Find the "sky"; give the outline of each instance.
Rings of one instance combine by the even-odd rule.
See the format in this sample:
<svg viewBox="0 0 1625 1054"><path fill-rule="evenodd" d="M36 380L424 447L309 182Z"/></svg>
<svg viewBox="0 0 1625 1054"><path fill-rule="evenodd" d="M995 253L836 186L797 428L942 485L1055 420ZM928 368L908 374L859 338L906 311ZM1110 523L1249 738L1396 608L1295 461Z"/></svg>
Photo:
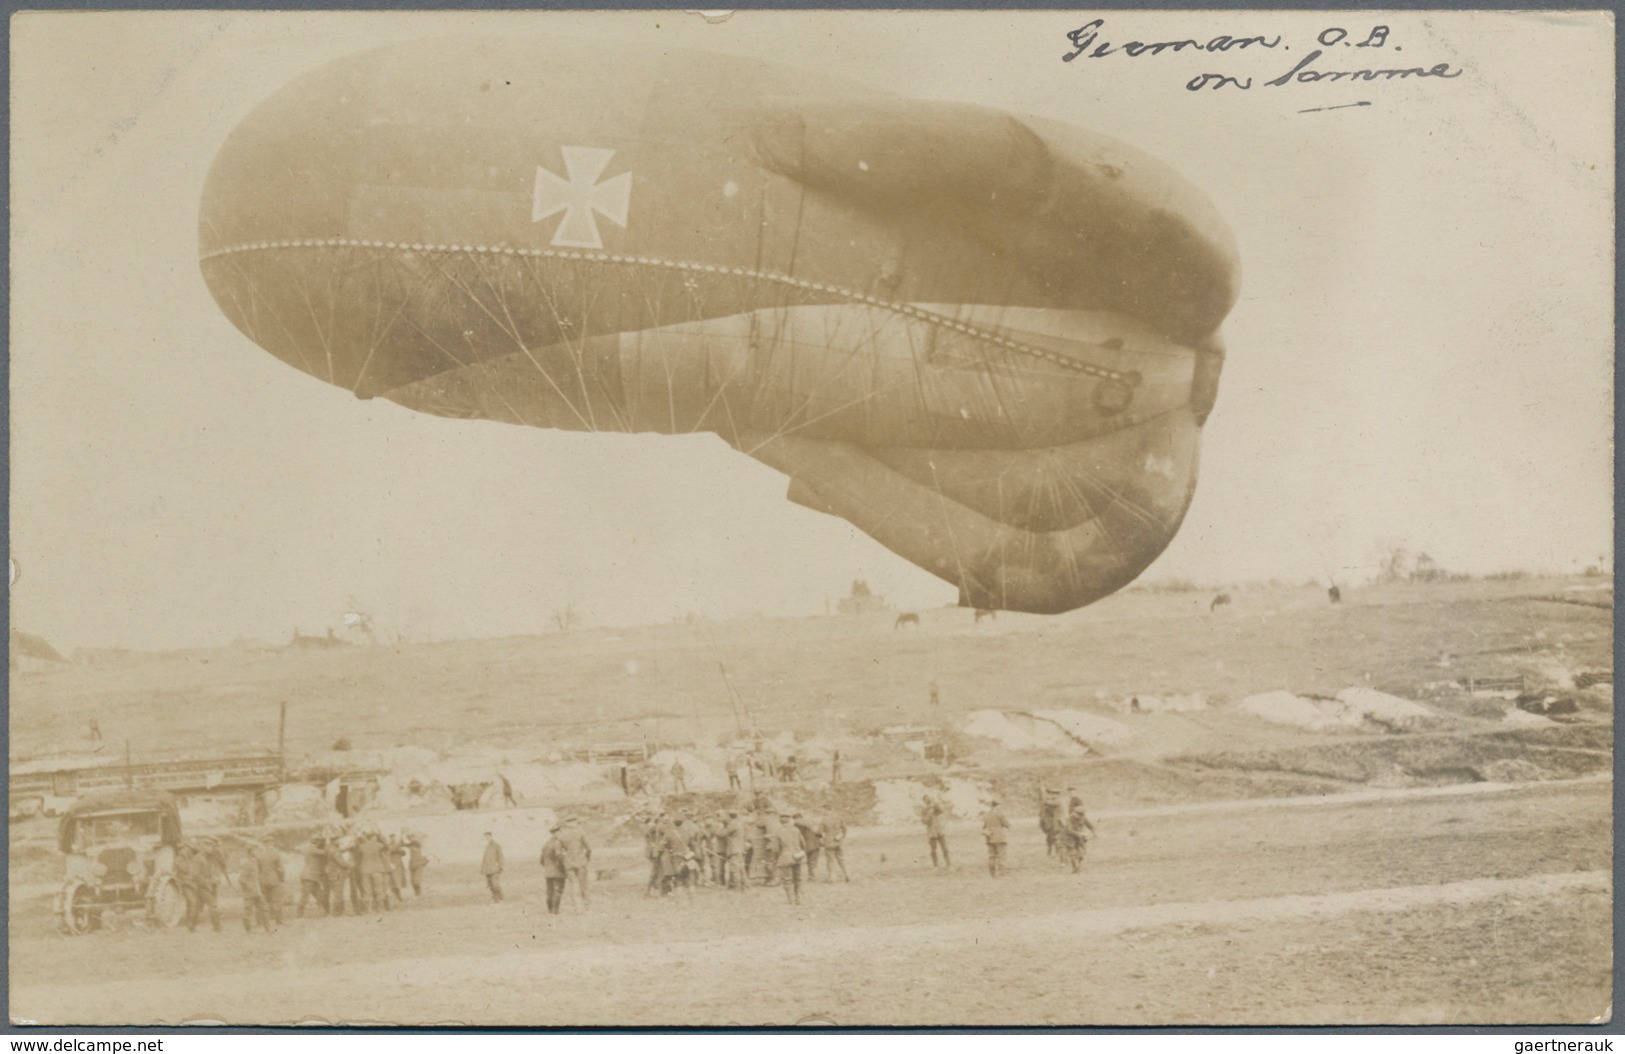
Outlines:
<svg viewBox="0 0 1625 1054"><path fill-rule="evenodd" d="M952 604L956 591L843 522L785 502L785 478L713 438L562 433L433 418L378 400L362 403L255 348L214 306L195 262L198 195L214 151L253 105L302 72L384 42L457 33L587 37L763 56L915 97L965 101L1067 121L1123 140L1163 160L1206 193L1235 232L1243 265L1242 293L1223 330L1230 357L1203 443L1201 478L1182 532L1144 577L1212 582L1357 578L1385 545L1424 550L1451 571L1568 571L1612 555L1613 25L1603 13L1108 12L1102 41L1280 34L1293 51L1117 55L1061 62L1077 13L739 13L721 23L671 11L618 14L22 13L12 23L10 422L11 621L61 647L175 648L320 632L361 610L389 637L432 639L547 632L566 605L589 624L639 624L684 616L819 615L860 578L901 608ZM1337 25L1358 42L1379 19L1390 26L1382 64L1460 69L1460 77L1266 86ZM1379 53L1327 46L1319 68L1363 68ZM1203 71L1254 78L1254 89L1186 90Z"/></svg>

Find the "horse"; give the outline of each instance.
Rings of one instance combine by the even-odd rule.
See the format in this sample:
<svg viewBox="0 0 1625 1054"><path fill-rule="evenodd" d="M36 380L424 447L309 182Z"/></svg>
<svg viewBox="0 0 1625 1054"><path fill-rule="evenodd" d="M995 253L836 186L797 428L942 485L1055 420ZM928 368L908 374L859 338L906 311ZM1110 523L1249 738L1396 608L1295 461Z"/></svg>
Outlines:
<svg viewBox="0 0 1625 1054"><path fill-rule="evenodd" d="M1232 597L1227 593L1220 593L1213 598L1210 604L1210 613L1216 610L1220 607L1227 606L1232 603Z"/></svg>
<svg viewBox="0 0 1625 1054"><path fill-rule="evenodd" d="M918 614L911 612L905 612L898 615L894 624L894 630L903 628L904 626L911 625L918 627L920 623L920 619Z"/></svg>
<svg viewBox="0 0 1625 1054"><path fill-rule="evenodd" d="M990 609L976 608L974 611L974 623L979 624L984 617L991 619L996 619L996 609Z"/></svg>

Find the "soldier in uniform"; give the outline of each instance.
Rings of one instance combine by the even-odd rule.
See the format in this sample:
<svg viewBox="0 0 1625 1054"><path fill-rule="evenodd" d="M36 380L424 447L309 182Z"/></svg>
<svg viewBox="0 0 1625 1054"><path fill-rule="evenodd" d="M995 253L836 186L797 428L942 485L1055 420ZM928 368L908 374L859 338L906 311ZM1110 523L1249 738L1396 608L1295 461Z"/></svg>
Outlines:
<svg viewBox="0 0 1625 1054"><path fill-rule="evenodd" d="M328 837L329 850L326 863L327 872L326 876L329 895L328 912L330 917L343 916L347 890L351 890L350 901L353 913L361 913L361 904L353 893L352 875L355 865L354 840L347 835L335 834Z"/></svg>
<svg viewBox="0 0 1625 1054"><path fill-rule="evenodd" d="M423 873L427 866L428 860L423 850L421 836L416 834L409 834L406 840L410 884L415 896L421 896Z"/></svg>
<svg viewBox="0 0 1625 1054"><path fill-rule="evenodd" d="M404 892L407 886L406 863L406 849L398 835L391 835L388 840L386 857L390 865L390 890L397 902L404 902Z"/></svg>
<svg viewBox="0 0 1625 1054"><path fill-rule="evenodd" d="M301 873L301 891L296 910L297 917L304 917L307 903L313 899L320 908L323 916L328 915L328 895L326 874L328 853L323 837L315 834L303 849L303 865Z"/></svg>
<svg viewBox="0 0 1625 1054"><path fill-rule="evenodd" d="M191 844L183 842L175 847L173 870L173 876L185 900L185 911L182 920L190 925L195 918L198 905L198 900L195 888L195 849Z"/></svg>
<svg viewBox="0 0 1625 1054"><path fill-rule="evenodd" d="M188 870L191 888L189 892L183 884L188 904L188 913L185 920L189 930L195 932L197 924L206 912L215 931L221 932L221 920L218 905L218 884L225 872L218 849L212 842L206 841L191 854Z"/></svg>
<svg viewBox="0 0 1625 1054"><path fill-rule="evenodd" d="M988 864L991 877L1000 877L1005 871L1005 855L1008 839L1008 822L1000 807L1000 803L995 799L990 802L990 806L983 819L984 836L988 850Z"/></svg>
<svg viewBox="0 0 1625 1054"><path fill-rule="evenodd" d="M807 855L801 844L800 829L794 825L791 814L781 814L777 825L769 831L769 851L775 862L779 883L784 889L788 904L800 905L802 864Z"/></svg>
<svg viewBox="0 0 1625 1054"><path fill-rule="evenodd" d="M272 846L262 846L259 851L257 857L260 866L261 890L266 908L273 923L279 928L283 921L282 914L285 880L285 871L281 853Z"/></svg>
<svg viewBox="0 0 1625 1054"><path fill-rule="evenodd" d="M826 864L826 881L833 881L833 873L837 865L841 871L844 883L850 881L844 862L844 842L847 832L846 825L837 813L826 813L821 825L820 832L821 847Z"/></svg>
<svg viewBox="0 0 1625 1054"><path fill-rule="evenodd" d="M796 812L793 816L793 821L799 833L801 846L806 854L805 871L809 882L815 877L819 855L822 847L820 824L814 819L804 818L802 813Z"/></svg>
<svg viewBox="0 0 1625 1054"><path fill-rule="evenodd" d="M1047 856L1055 856L1059 850L1065 825L1065 809L1058 790L1051 788L1042 788L1041 795L1039 821L1040 827L1045 835Z"/></svg>
<svg viewBox="0 0 1625 1054"><path fill-rule="evenodd" d="M775 880L779 843L772 837L776 826L772 813L764 808L759 808L754 826L757 839L758 856L761 862L762 884L769 884Z"/></svg>
<svg viewBox="0 0 1625 1054"><path fill-rule="evenodd" d="M645 892L645 897L661 892L661 830L658 816L645 816L643 820L643 830L645 845L645 854L650 866L649 882Z"/></svg>
<svg viewBox="0 0 1625 1054"><path fill-rule="evenodd" d="M738 772L738 760L736 756L731 755L726 759L725 767L730 791L743 789Z"/></svg>
<svg viewBox="0 0 1625 1054"><path fill-rule="evenodd" d="M590 906L588 873L592 851L576 820L572 818L564 821L561 840L564 852L564 862L568 878L580 897L583 911Z"/></svg>
<svg viewBox="0 0 1625 1054"><path fill-rule="evenodd" d="M677 824L671 817L662 815L658 832L658 864L659 888L662 896L669 895L684 877L684 858L687 852L686 844Z"/></svg>
<svg viewBox="0 0 1625 1054"><path fill-rule="evenodd" d="M724 837L726 859L724 868L727 887L742 892L747 888L746 861L746 852L747 844L745 827L736 810L730 810L727 815Z"/></svg>
<svg viewBox="0 0 1625 1054"><path fill-rule="evenodd" d="M504 857L501 845L495 840L492 832L486 831L484 837L486 838L480 873L484 876L494 904L503 901L501 878L504 867Z"/></svg>
<svg viewBox="0 0 1625 1054"><path fill-rule="evenodd" d="M363 878L368 906L372 911L381 912L391 910L389 888L390 866L387 847L382 838L374 831L367 831L357 845L359 868Z"/></svg>
<svg viewBox="0 0 1625 1054"><path fill-rule="evenodd" d="M922 804L922 816L925 824L934 870L938 865L939 849L943 868L952 867L944 828L944 809L934 796L926 794Z"/></svg>
<svg viewBox="0 0 1625 1054"><path fill-rule="evenodd" d="M543 874L546 893L546 903L548 914L559 915L567 880L566 853L564 842L560 838L561 824L555 823L550 829L550 837L541 848L539 861Z"/></svg>
<svg viewBox="0 0 1625 1054"><path fill-rule="evenodd" d="M1066 858L1073 873L1079 872L1085 855L1088 840L1097 833L1086 815L1081 802L1069 814L1065 830L1066 846Z"/></svg>
<svg viewBox="0 0 1625 1054"><path fill-rule="evenodd" d="M354 914L359 915L365 912L368 898L368 879L362 868L360 847L363 839L360 835L352 835L349 839L349 845L347 853L348 869L352 908Z"/></svg>
<svg viewBox="0 0 1625 1054"><path fill-rule="evenodd" d="M243 901L243 926L246 933L251 933L256 922L268 933L273 930L262 886L262 871L256 847L250 845L238 872L238 889Z"/></svg>

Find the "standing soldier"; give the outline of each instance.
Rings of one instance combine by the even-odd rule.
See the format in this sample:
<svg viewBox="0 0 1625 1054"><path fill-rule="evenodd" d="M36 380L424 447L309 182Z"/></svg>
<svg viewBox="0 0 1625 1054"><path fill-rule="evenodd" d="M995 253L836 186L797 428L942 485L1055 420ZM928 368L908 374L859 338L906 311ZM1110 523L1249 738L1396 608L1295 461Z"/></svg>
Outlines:
<svg viewBox="0 0 1625 1054"><path fill-rule="evenodd" d="M1046 840L1046 853L1050 856L1056 855L1060 845L1065 824L1065 811L1058 790L1051 788L1041 788L1039 823Z"/></svg>
<svg viewBox="0 0 1625 1054"><path fill-rule="evenodd" d="M326 884L326 874L328 853L323 836L314 835L303 850L303 865L301 873L301 892L296 911L297 917L304 917L307 902L313 900L320 907L323 917L328 914L328 892Z"/></svg>
<svg viewBox="0 0 1625 1054"><path fill-rule="evenodd" d="M649 882L645 892L645 898L661 891L661 830L658 822L660 817L645 816L643 822L643 830L645 845L645 854L650 866Z"/></svg>
<svg viewBox="0 0 1625 1054"><path fill-rule="evenodd" d="M390 890L397 902L403 902L407 880L405 860L406 850L398 835L391 835L388 840L387 859L390 865Z"/></svg>
<svg viewBox="0 0 1625 1054"><path fill-rule="evenodd" d="M778 825L769 832L769 851L775 862L779 883L783 887L788 903L800 905L802 863L807 854L800 844L801 838L799 829L793 823L793 817L789 814L780 814Z"/></svg>
<svg viewBox="0 0 1625 1054"><path fill-rule="evenodd" d="M503 899L501 877L504 867L504 855L501 845L495 841L493 833L488 831L484 835L486 841L481 866L481 873L484 877L494 903L500 903Z"/></svg>
<svg viewBox="0 0 1625 1054"><path fill-rule="evenodd" d="M369 831L362 836L357 848L357 855L365 889L368 906L372 911L381 912L390 910L389 886L390 868L386 846L381 837L374 831Z"/></svg>
<svg viewBox="0 0 1625 1054"><path fill-rule="evenodd" d="M360 901L355 897L352 878L355 866L354 839L348 835L335 832L328 837L329 852L327 858L327 885L329 893L328 913L330 917L343 916L347 890L351 893L349 898L353 914L361 914Z"/></svg>
<svg viewBox="0 0 1625 1054"><path fill-rule="evenodd" d="M988 850L988 864L990 876L997 878L1005 872L1005 853L1008 840L1008 822L1001 810L999 802L995 799L990 802L990 806L983 819L984 835Z"/></svg>
<svg viewBox="0 0 1625 1054"><path fill-rule="evenodd" d="M831 764L831 784L839 784L842 780L842 760L840 750L837 748L833 750Z"/></svg>
<svg viewBox="0 0 1625 1054"><path fill-rule="evenodd" d="M361 834L353 834L348 838L349 846L347 853L348 871L352 908L354 914L359 915L365 913L368 897L368 879L362 868L361 844L365 840Z"/></svg>
<svg viewBox="0 0 1625 1054"><path fill-rule="evenodd" d="M796 812L793 817L794 823L798 830L802 849L806 853L805 870L808 882L816 876L816 868L821 847L821 827L815 820L803 818L802 813Z"/></svg>
<svg viewBox="0 0 1625 1054"><path fill-rule="evenodd" d="M932 795L926 794L922 804L922 816L925 824L934 870L938 865L938 855L940 850L942 865L945 869L952 867L944 829L944 810L939 802Z"/></svg>
<svg viewBox="0 0 1625 1054"><path fill-rule="evenodd" d="M1088 840L1096 834L1095 828L1089 820L1081 803L1071 810L1066 827L1066 858L1073 873L1079 872L1084 858Z"/></svg>
<svg viewBox="0 0 1625 1054"><path fill-rule="evenodd" d="M195 928L194 921L199 904L195 886L195 851L192 845L182 841L175 849L173 869L173 876L184 898L185 908L183 919L190 929Z"/></svg>
<svg viewBox="0 0 1625 1054"><path fill-rule="evenodd" d="M410 882L415 897L421 896L423 873L426 868L428 861L422 846L422 836L417 834L409 834L406 843L408 851L408 863Z"/></svg>
<svg viewBox="0 0 1625 1054"><path fill-rule="evenodd" d="M726 761L725 767L730 791L743 789L739 776L739 765L737 756L731 754Z"/></svg>
<svg viewBox="0 0 1625 1054"><path fill-rule="evenodd" d="M843 848L847 830L844 822L837 813L831 812L825 814L820 831L822 850L826 863L826 881L833 881L833 871L838 866L841 870L844 883L850 880L844 865Z"/></svg>
<svg viewBox="0 0 1625 1054"><path fill-rule="evenodd" d="M566 852L564 844L559 835L563 825L555 823L550 829L550 837L541 848L539 861L543 874L546 893L546 903L548 914L559 915L567 879Z"/></svg>
<svg viewBox="0 0 1625 1054"><path fill-rule="evenodd" d="M285 872L281 853L272 846L262 846L258 854L261 879L261 890L267 910L273 923L279 928L283 921L282 914L285 880Z"/></svg>
<svg viewBox="0 0 1625 1054"><path fill-rule="evenodd" d="M189 868L192 882L192 890L187 894L188 910L186 921L189 931L194 932L202 916L207 913L215 932L221 932L221 922L218 904L218 884L225 872L218 850L212 842L206 840L192 855Z"/></svg>
<svg viewBox="0 0 1625 1054"><path fill-rule="evenodd" d="M728 888L743 892L747 886L746 863L745 853L747 844L744 826L736 810L730 810L724 832L726 861L725 862L725 878Z"/></svg>
<svg viewBox="0 0 1625 1054"><path fill-rule="evenodd" d="M677 794L687 793L686 775L686 771L679 757L671 766L670 773L673 778Z"/></svg>
<svg viewBox="0 0 1625 1054"><path fill-rule="evenodd" d="M238 888L243 901L243 925L245 933L251 933L256 922L268 933L273 931L262 887L260 862L257 857L257 847L250 845L238 873Z"/></svg>
<svg viewBox="0 0 1625 1054"><path fill-rule="evenodd" d="M567 877L580 896L582 909L586 910L590 905L588 874L592 851L576 820L572 818L564 821L562 838L563 856Z"/></svg>
<svg viewBox="0 0 1625 1054"><path fill-rule="evenodd" d="M759 807L754 827L756 836L759 840L758 853L762 867L762 884L767 885L775 880L777 859L780 843L773 838L775 825L771 811Z"/></svg>

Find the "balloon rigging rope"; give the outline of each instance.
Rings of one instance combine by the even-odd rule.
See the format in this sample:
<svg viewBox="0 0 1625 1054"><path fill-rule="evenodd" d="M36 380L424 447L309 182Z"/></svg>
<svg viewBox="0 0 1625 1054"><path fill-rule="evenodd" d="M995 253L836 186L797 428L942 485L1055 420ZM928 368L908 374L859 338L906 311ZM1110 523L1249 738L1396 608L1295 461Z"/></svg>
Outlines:
<svg viewBox="0 0 1625 1054"><path fill-rule="evenodd" d="M811 281L776 272L642 256L568 250L419 243L332 238L255 242L221 248L201 255L200 262L235 254L293 249L328 248L376 249L424 253L515 256L609 265L652 267L693 274L710 274L753 279L813 293L833 295L849 301L884 309L950 330L1021 355L1037 358L1071 371L1115 381L1133 388L1140 380L1138 373L1115 370L1092 363L1082 362L1052 350L1028 344L907 303L890 300L832 284Z"/></svg>

